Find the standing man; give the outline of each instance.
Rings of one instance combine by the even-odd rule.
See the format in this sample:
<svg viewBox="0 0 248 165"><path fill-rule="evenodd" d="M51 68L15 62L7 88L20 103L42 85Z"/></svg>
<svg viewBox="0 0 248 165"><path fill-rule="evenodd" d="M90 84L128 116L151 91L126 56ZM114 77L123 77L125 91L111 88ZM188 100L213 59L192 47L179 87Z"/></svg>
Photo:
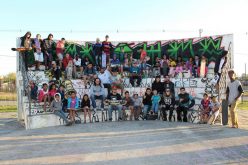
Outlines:
<svg viewBox="0 0 248 165"><path fill-rule="evenodd" d="M107 34L105 37L105 41L102 42L102 49L103 51L106 55L106 63L109 64L110 60L111 50L112 52L112 46L111 42L108 41L109 37Z"/></svg>
<svg viewBox="0 0 248 165"><path fill-rule="evenodd" d="M228 100L228 103L231 117L232 127L233 128L238 128L238 120L236 108L237 106L238 100L241 96L243 94L243 90L241 84L239 80L236 80L236 76L234 70L229 70L228 73L228 75L230 79L230 81L227 87L226 94L226 100Z"/></svg>

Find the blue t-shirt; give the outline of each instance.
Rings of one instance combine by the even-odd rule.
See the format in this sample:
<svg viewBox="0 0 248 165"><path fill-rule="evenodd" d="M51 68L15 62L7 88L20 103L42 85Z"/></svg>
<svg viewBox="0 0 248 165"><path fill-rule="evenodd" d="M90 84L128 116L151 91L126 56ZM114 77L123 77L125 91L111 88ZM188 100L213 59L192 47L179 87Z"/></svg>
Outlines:
<svg viewBox="0 0 248 165"><path fill-rule="evenodd" d="M160 96L158 95L153 95L152 98L152 103L154 104L155 103L159 103L160 100Z"/></svg>

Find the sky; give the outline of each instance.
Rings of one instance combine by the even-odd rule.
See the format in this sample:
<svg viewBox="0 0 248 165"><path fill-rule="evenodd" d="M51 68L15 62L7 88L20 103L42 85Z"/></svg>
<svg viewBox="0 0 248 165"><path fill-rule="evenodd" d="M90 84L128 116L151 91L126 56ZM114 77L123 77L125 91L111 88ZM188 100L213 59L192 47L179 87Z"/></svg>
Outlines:
<svg viewBox="0 0 248 165"><path fill-rule="evenodd" d="M136 41L163 40L199 37L199 29L203 29L202 36L218 35L225 34L234 34L234 70L240 75L245 72L245 63L248 63L248 24L246 18L248 14L248 1L244 0L148 0L107 0L103 1L97 0L44 0L34 4L34 1L28 0L23 1L17 0L1 1L0 12L0 75L4 75L10 72L16 72L16 53L9 49L16 46L16 38L24 35L28 31L32 31L32 38L38 33L42 35L42 38L46 38L49 33L53 33L55 40L64 37L69 40L88 41L92 41L99 37L102 41L107 33L112 41Z"/></svg>

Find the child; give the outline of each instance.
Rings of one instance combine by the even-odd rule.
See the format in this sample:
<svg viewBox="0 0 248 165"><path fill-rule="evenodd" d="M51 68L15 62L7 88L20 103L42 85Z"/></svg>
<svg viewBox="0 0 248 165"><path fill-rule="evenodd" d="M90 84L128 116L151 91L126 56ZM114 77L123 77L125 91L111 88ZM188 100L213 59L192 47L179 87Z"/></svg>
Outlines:
<svg viewBox="0 0 248 165"><path fill-rule="evenodd" d="M141 101L138 97L138 94L134 94L133 96L133 100L134 108L133 106L134 112L134 116L135 120L140 120L138 119L141 111L141 106L142 102Z"/></svg>
<svg viewBox="0 0 248 165"><path fill-rule="evenodd" d="M45 113L46 111L46 104L48 100L49 95L48 92L49 94L48 87L48 86L45 82L42 86L42 88L39 92L39 94L38 98L39 102L44 102L44 107L43 108Z"/></svg>
<svg viewBox="0 0 248 165"><path fill-rule="evenodd" d="M90 100L88 95L86 94L85 93L81 102L81 108L83 108L84 116L84 123L86 123L86 119L87 113L88 111L88 115L89 117L90 123L92 123L91 118L91 113L90 108L91 104L90 106Z"/></svg>
<svg viewBox="0 0 248 165"><path fill-rule="evenodd" d="M68 100L68 98L69 96L67 92L64 96L64 99L62 101L63 107L62 105L62 110L63 112L67 112Z"/></svg>
<svg viewBox="0 0 248 165"><path fill-rule="evenodd" d="M68 121L66 117L66 116L62 110L62 104L61 97L59 93L56 93L54 96L54 100L52 102L50 106L51 111L56 115L60 117L65 121L66 125L67 126L71 125L71 122Z"/></svg>
<svg viewBox="0 0 248 165"><path fill-rule="evenodd" d="M217 101L216 96L212 96L210 107L211 111L209 121L208 119L208 124L212 124L210 125L214 124L215 121L219 114L220 108L220 103Z"/></svg>
<svg viewBox="0 0 248 165"><path fill-rule="evenodd" d="M170 57L169 62L169 68L170 66L169 72L169 76L174 77L175 73L176 62L172 59Z"/></svg>
<svg viewBox="0 0 248 165"><path fill-rule="evenodd" d="M61 97L61 101L63 102L65 95L65 89L64 85L60 85L58 91L57 89L57 93L59 93Z"/></svg>
<svg viewBox="0 0 248 165"><path fill-rule="evenodd" d="M169 61L167 60L167 56L165 55L164 55L162 60L160 61L160 65L162 69L162 72L164 76L168 75L169 67L169 63L168 65Z"/></svg>
<svg viewBox="0 0 248 165"><path fill-rule="evenodd" d="M54 98L54 96L57 92L56 85L55 84L51 84L49 91L49 95L48 99L49 101L49 106L51 104L51 100L55 99Z"/></svg>
<svg viewBox="0 0 248 165"><path fill-rule="evenodd" d="M66 78L68 79L72 79L73 66L73 62L74 61L70 60L66 68Z"/></svg>
<svg viewBox="0 0 248 165"><path fill-rule="evenodd" d="M151 112L153 115L153 112L157 114L158 113L159 103L161 98L160 97L157 92L157 90L154 90L153 93L153 95L151 99L152 103L152 110L151 108L152 112Z"/></svg>
<svg viewBox="0 0 248 165"><path fill-rule="evenodd" d="M32 101L35 102L37 99L38 88L35 83L31 80L29 83L30 91L30 96Z"/></svg>
<svg viewBox="0 0 248 165"><path fill-rule="evenodd" d="M203 99L201 101L201 107L202 111L200 115L200 123L199 121L200 125L202 123L207 123L207 121L209 117L210 113L210 109L209 104L210 106L210 101L208 96L209 95L205 93L203 96Z"/></svg>
<svg viewBox="0 0 248 165"><path fill-rule="evenodd" d="M75 123L75 117L76 113L75 112L79 107L79 100L76 96L76 94L73 90L71 93L71 97L68 98L68 103L67 108L69 111L70 120L74 123Z"/></svg>
<svg viewBox="0 0 248 165"><path fill-rule="evenodd" d="M128 109L130 109L130 114L131 112L130 116L130 119L131 121L134 115L134 113L133 104L134 104L132 99L129 95L129 93L127 90L125 93L125 98L124 96L123 100L125 103L122 108L124 108L122 110L124 111Z"/></svg>
<svg viewBox="0 0 248 165"><path fill-rule="evenodd" d="M183 62L179 62L179 64L178 62L175 70L175 73L178 78L182 78L183 66Z"/></svg>

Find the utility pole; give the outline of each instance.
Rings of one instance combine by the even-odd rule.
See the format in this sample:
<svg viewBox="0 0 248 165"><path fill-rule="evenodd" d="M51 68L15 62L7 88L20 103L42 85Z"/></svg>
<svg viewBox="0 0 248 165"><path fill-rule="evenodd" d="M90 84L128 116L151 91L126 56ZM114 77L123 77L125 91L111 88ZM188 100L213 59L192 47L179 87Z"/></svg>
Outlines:
<svg viewBox="0 0 248 165"><path fill-rule="evenodd" d="M199 37L201 37L203 30L201 27L199 30Z"/></svg>
<svg viewBox="0 0 248 165"><path fill-rule="evenodd" d="M246 62L245 65L245 81L247 79L246 74Z"/></svg>

